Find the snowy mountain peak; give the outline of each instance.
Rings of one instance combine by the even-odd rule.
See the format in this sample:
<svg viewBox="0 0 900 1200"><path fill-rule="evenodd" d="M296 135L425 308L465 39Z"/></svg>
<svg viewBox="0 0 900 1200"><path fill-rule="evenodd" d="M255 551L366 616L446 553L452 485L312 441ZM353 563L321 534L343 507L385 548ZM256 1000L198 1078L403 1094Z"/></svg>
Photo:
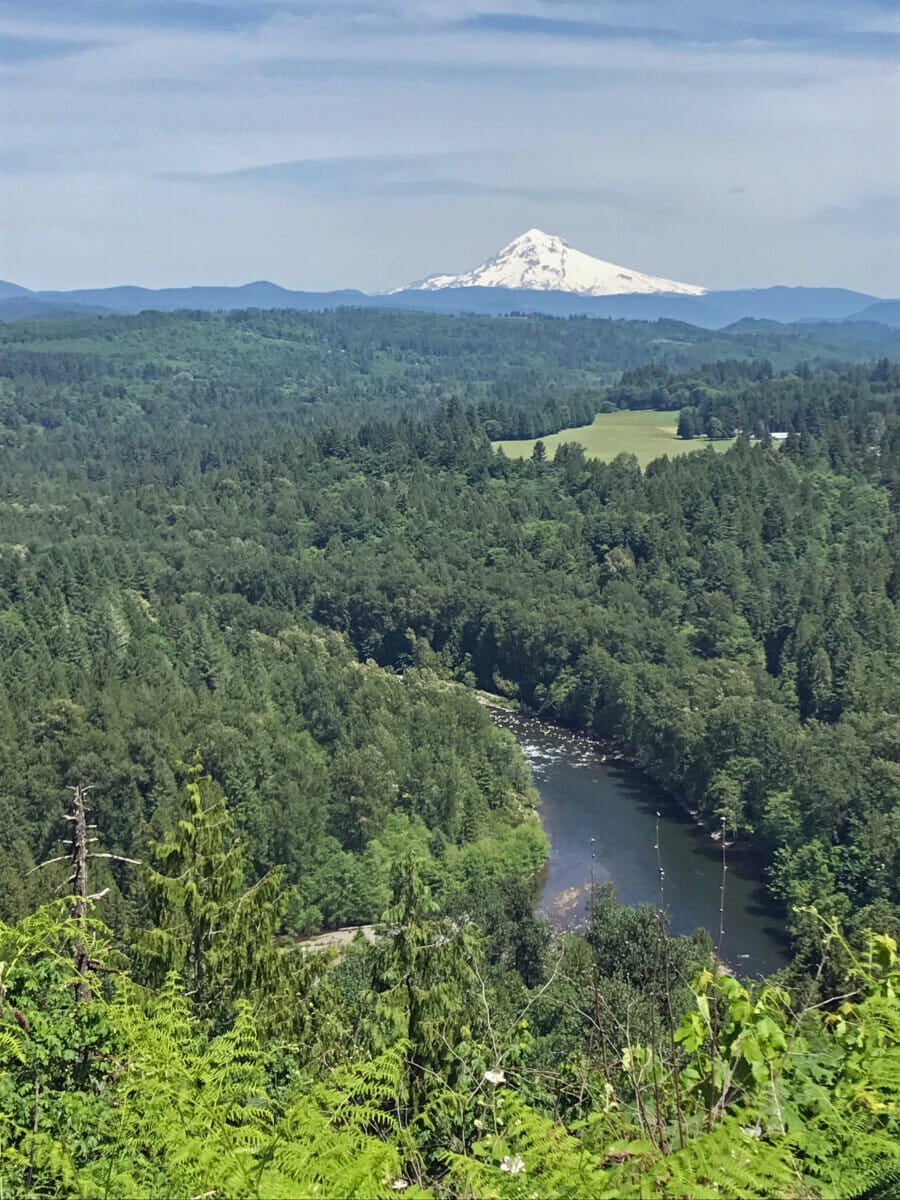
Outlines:
<svg viewBox="0 0 900 1200"><path fill-rule="evenodd" d="M395 290L439 290L449 288L486 287L567 292L593 296L660 293L688 295L704 295L704 288L642 273L595 258L575 249L561 237L533 227L508 244L495 255L467 273L459 275L437 274Z"/></svg>
<svg viewBox="0 0 900 1200"><path fill-rule="evenodd" d="M526 243L546 247L561 247L570 248L569 243L560 236L546 233L538 228L531 228L511 243L505 249Z"/></svg>

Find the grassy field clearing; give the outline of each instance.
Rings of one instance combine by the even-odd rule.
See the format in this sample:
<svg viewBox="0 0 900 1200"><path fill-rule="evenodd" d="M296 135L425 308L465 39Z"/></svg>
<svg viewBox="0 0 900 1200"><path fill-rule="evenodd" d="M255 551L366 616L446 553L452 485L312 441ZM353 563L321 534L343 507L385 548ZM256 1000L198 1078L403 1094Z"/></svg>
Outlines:
<svg viewBox="0 0 900 1200"><path fill-rule="evenodd" d="M531 457L536 440L542 440L546 446L548 459L552 459L558 445L567 442L576 442L583 445L588 456L610 461L622 452L634 453L642 467L665 454L673 456L703 449L711 445L717 451L724 451L733 444L733 439L711 442L704 439L681 440L676 437L677 413L670 411L646 410L635 411L624 410L606 414L599 414L591 425L569 428L541 439L519 440L505 440L494 443L495 448L501 446L508 457Z"/></svg>

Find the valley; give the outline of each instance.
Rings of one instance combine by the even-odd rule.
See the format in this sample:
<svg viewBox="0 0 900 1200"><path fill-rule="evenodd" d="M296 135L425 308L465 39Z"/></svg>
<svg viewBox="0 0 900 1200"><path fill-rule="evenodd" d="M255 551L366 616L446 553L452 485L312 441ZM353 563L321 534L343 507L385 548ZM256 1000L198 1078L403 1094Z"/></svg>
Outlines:
<svg viewBox="0 0 900 1200"><path fill-rule="evenodd" d="M898 839L900 376L887 327L745 328L724 332L625 322L354 312L165 313L13 323L0 327L0 1062L1 1184L12 1195L393 1195L398 1189L446 1200L515 1199L504 1160L540 1195L643 1195L665 1178L670 1196L702 1194L711 1170L741 1197L788 1196L799 1171L812 1181L802 1198L860 1194L859 1180L891 1172L900 1030ZM730 447L672 437L677 412L696 430L750 430ZM498 453L497 441L553 439L562 444L542 460ZM712 1114L705 1089L712 1054L734 1071ZM802 1134L770 1125L772 1088ZM802 1036L823 1050L825 1065L788 1049ZM723 936L719 942L722 830L727 854ZM884 1106L860 1113L857 1084ZM834 1025L830 996L852 996ZM70 808L88 796L81 827Z"/></svg>

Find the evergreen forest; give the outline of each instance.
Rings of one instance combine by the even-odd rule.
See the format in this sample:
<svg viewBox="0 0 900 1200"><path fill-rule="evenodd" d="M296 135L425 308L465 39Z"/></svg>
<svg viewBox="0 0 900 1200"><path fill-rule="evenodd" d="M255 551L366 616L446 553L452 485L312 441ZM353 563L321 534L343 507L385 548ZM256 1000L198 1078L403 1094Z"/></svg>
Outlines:
<svg viewBox="0 0 900 1200"><path fill-rule="evenodd" d="M0 324L0 1191L22 1197L460 1197L771 1197L891 1200L900 1186L900 334L872 323L790 326L748 320L719 333L673 323L350 311L145 314ZM594 888L579 933L560 933L534 911L548 849L532 775L513 736L493 723L485 696L613 745L673 798L755 856L790 943L790 964L766 981L738 978L705 931L672 937L663 904L623 907L609 885ZM737 438L732 448L655 460L643 471L628 453L600 463L574 443L513 461L491 447L501 437L540 438L621 408L670 410L683 438Z"/></svg>

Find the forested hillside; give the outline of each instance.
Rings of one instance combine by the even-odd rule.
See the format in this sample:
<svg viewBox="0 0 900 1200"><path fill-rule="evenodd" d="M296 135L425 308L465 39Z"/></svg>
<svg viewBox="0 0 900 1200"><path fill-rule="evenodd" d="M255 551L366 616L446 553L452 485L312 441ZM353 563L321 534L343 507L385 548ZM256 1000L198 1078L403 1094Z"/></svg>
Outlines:
<svg viewBox="0 0 900 1200"><path fill-rule="evenodd" d="M787 327L750 321L730 332L711 332L675 322L650 323L583 319L438 317L419 314L363 311L316 313L253 311L217 314L201 312L0 324L0 445L13 451L12 462L54 473L76 465L94 479L122 476L129 482L179 482L185 472L235 462L246 454L267 454L284 439L327 426L346 428L366 419L395 419L407 412L419 417L453 397L468 405L483 402L516 410L512 436L535 436L593 419L606 387L625 370L653 361L680 370L724 358L794 367L798 362L859 361L900 350L900 333L885 327L855 324Z"/></svg>
<svg viewBox="0 0 900 1200"><path fill-rule="evenodd" d="M43 1195L681 1195L890 1196L898 1178L898 1037L896 936L900 922L900 366L853 335L601 322L271 312L163 315L12 325L0 330L0 896L1 1169L7 1193ZM525 760L470 692L475 685L619 745L681 801L758 850L793 939L794 962L777 982L745 986L721 970L707 937L668 939L662 911L623 909L599 889L584 937L555 937L532 913L546 845ZM664 407L743 433L728 453L702 452L640 468L628 454L600 464L572 445L522 463L493 452L490 441L513 422L539 432L591 417L602 407ZM86 918L55 897L71 888L71 789L87 784L94 850ZM374 923L382 936L329 965L297 940L322 929Z"/></svg>

